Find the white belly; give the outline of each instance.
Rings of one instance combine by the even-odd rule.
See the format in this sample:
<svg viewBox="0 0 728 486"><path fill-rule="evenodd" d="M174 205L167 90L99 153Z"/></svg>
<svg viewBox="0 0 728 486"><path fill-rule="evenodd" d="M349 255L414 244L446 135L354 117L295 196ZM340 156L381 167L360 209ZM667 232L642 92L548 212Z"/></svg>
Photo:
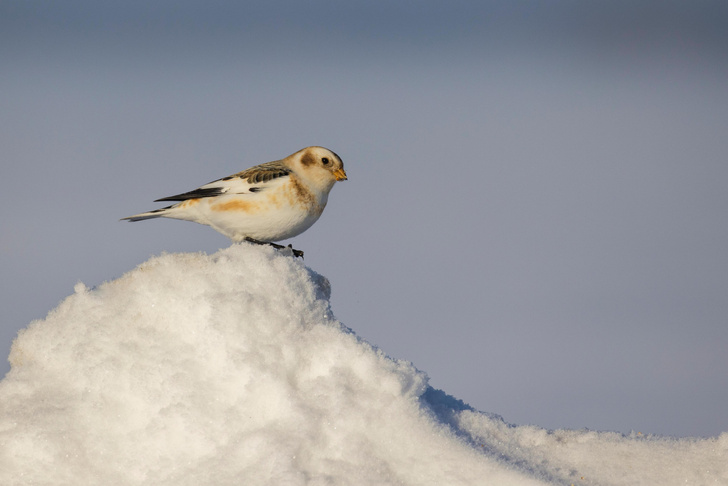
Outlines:
<svg viewBox="0 0 728 486"><path fill-rule="evenodd" d="M279 241L294 237L311 227L321 215L325 204L317 204L314 200L307 204L284 197L261 197L257 194L242 194L192 200L180 204L180 211L171 216L208 225L219 232L238 242L248 237L262 241Z"/></svg>

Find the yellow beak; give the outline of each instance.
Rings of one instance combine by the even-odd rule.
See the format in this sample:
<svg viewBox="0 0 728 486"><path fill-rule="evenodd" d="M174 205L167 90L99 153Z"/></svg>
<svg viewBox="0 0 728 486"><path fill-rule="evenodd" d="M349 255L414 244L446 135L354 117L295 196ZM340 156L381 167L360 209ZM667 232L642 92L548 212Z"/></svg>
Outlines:
<svg viewBox="0 0 728 486"><path fill-rule="evenodd" d="M347 180L348 179L346 173L343 168L341 168L334 171L333 174L335 177L337 181Z"/></svg>

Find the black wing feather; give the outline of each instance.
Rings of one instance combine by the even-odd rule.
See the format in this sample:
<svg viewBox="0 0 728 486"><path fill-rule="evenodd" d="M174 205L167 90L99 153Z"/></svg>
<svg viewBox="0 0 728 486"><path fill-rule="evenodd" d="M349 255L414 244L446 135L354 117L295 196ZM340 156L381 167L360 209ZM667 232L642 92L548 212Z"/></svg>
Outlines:
<svg viewBox="0 0 728 486"><path fill-rule="evenodd" d="M155 200L155 202L168 201L182 201L186 200L218 196L227 192L229 188L224 186L210 187L204 187L219 181L227 181L235 178L239 178L245 180L250 184L255 184L264 183L277 178L290 175L292 171L279 161L273 161L250 168L236 174L212 182L192 191ZM255 192L263 189L259 187L249 188L250 192Z"/></svg>
<svg viewBox="0 0 728 486"><path fill-rule="evenodd" d="M209 197L214 197L224 193L223 188L217 187L210 188L200 188L184 193L155 200L155 202L166 201L182 201L192 199L202 198Z"/></svg>

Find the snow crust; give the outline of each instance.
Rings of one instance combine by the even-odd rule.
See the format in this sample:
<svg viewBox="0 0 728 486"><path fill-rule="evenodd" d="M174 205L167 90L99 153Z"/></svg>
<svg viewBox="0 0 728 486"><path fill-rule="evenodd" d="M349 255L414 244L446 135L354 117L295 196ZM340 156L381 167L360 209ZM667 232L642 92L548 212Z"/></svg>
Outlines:
<svg viewBox="0 0 728 486"><path fill-rule="evenodd" d="M242 243L212 254L165 254L153 258L119 278L91 290L82 284L43 320L35 321L19 333L10 353L11 370L0 384L0 485L200 485L533 485L556 484L615 485L728 484L728 433L709 439L678 439L575 430L548 431L534 426L513 426L497 416L477 411L455 398L428 386L427 376L407 361L394 359L361 339L332 315L329 281L286 253Z"/></svg>

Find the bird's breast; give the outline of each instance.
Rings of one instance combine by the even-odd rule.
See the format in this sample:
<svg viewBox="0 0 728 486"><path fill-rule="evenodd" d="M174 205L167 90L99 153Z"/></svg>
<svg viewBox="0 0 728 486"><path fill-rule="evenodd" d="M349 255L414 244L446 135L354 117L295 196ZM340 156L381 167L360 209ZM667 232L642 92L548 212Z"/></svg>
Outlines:
<svg viewBox="0 0 728 486"><path fill-rule="evenodd" d="M282 191L287 201L291 206L298 207L303 207L309 210L315 210L319 204L318 197L296 177L290 177L288 182L282 186Z"/></svg>

